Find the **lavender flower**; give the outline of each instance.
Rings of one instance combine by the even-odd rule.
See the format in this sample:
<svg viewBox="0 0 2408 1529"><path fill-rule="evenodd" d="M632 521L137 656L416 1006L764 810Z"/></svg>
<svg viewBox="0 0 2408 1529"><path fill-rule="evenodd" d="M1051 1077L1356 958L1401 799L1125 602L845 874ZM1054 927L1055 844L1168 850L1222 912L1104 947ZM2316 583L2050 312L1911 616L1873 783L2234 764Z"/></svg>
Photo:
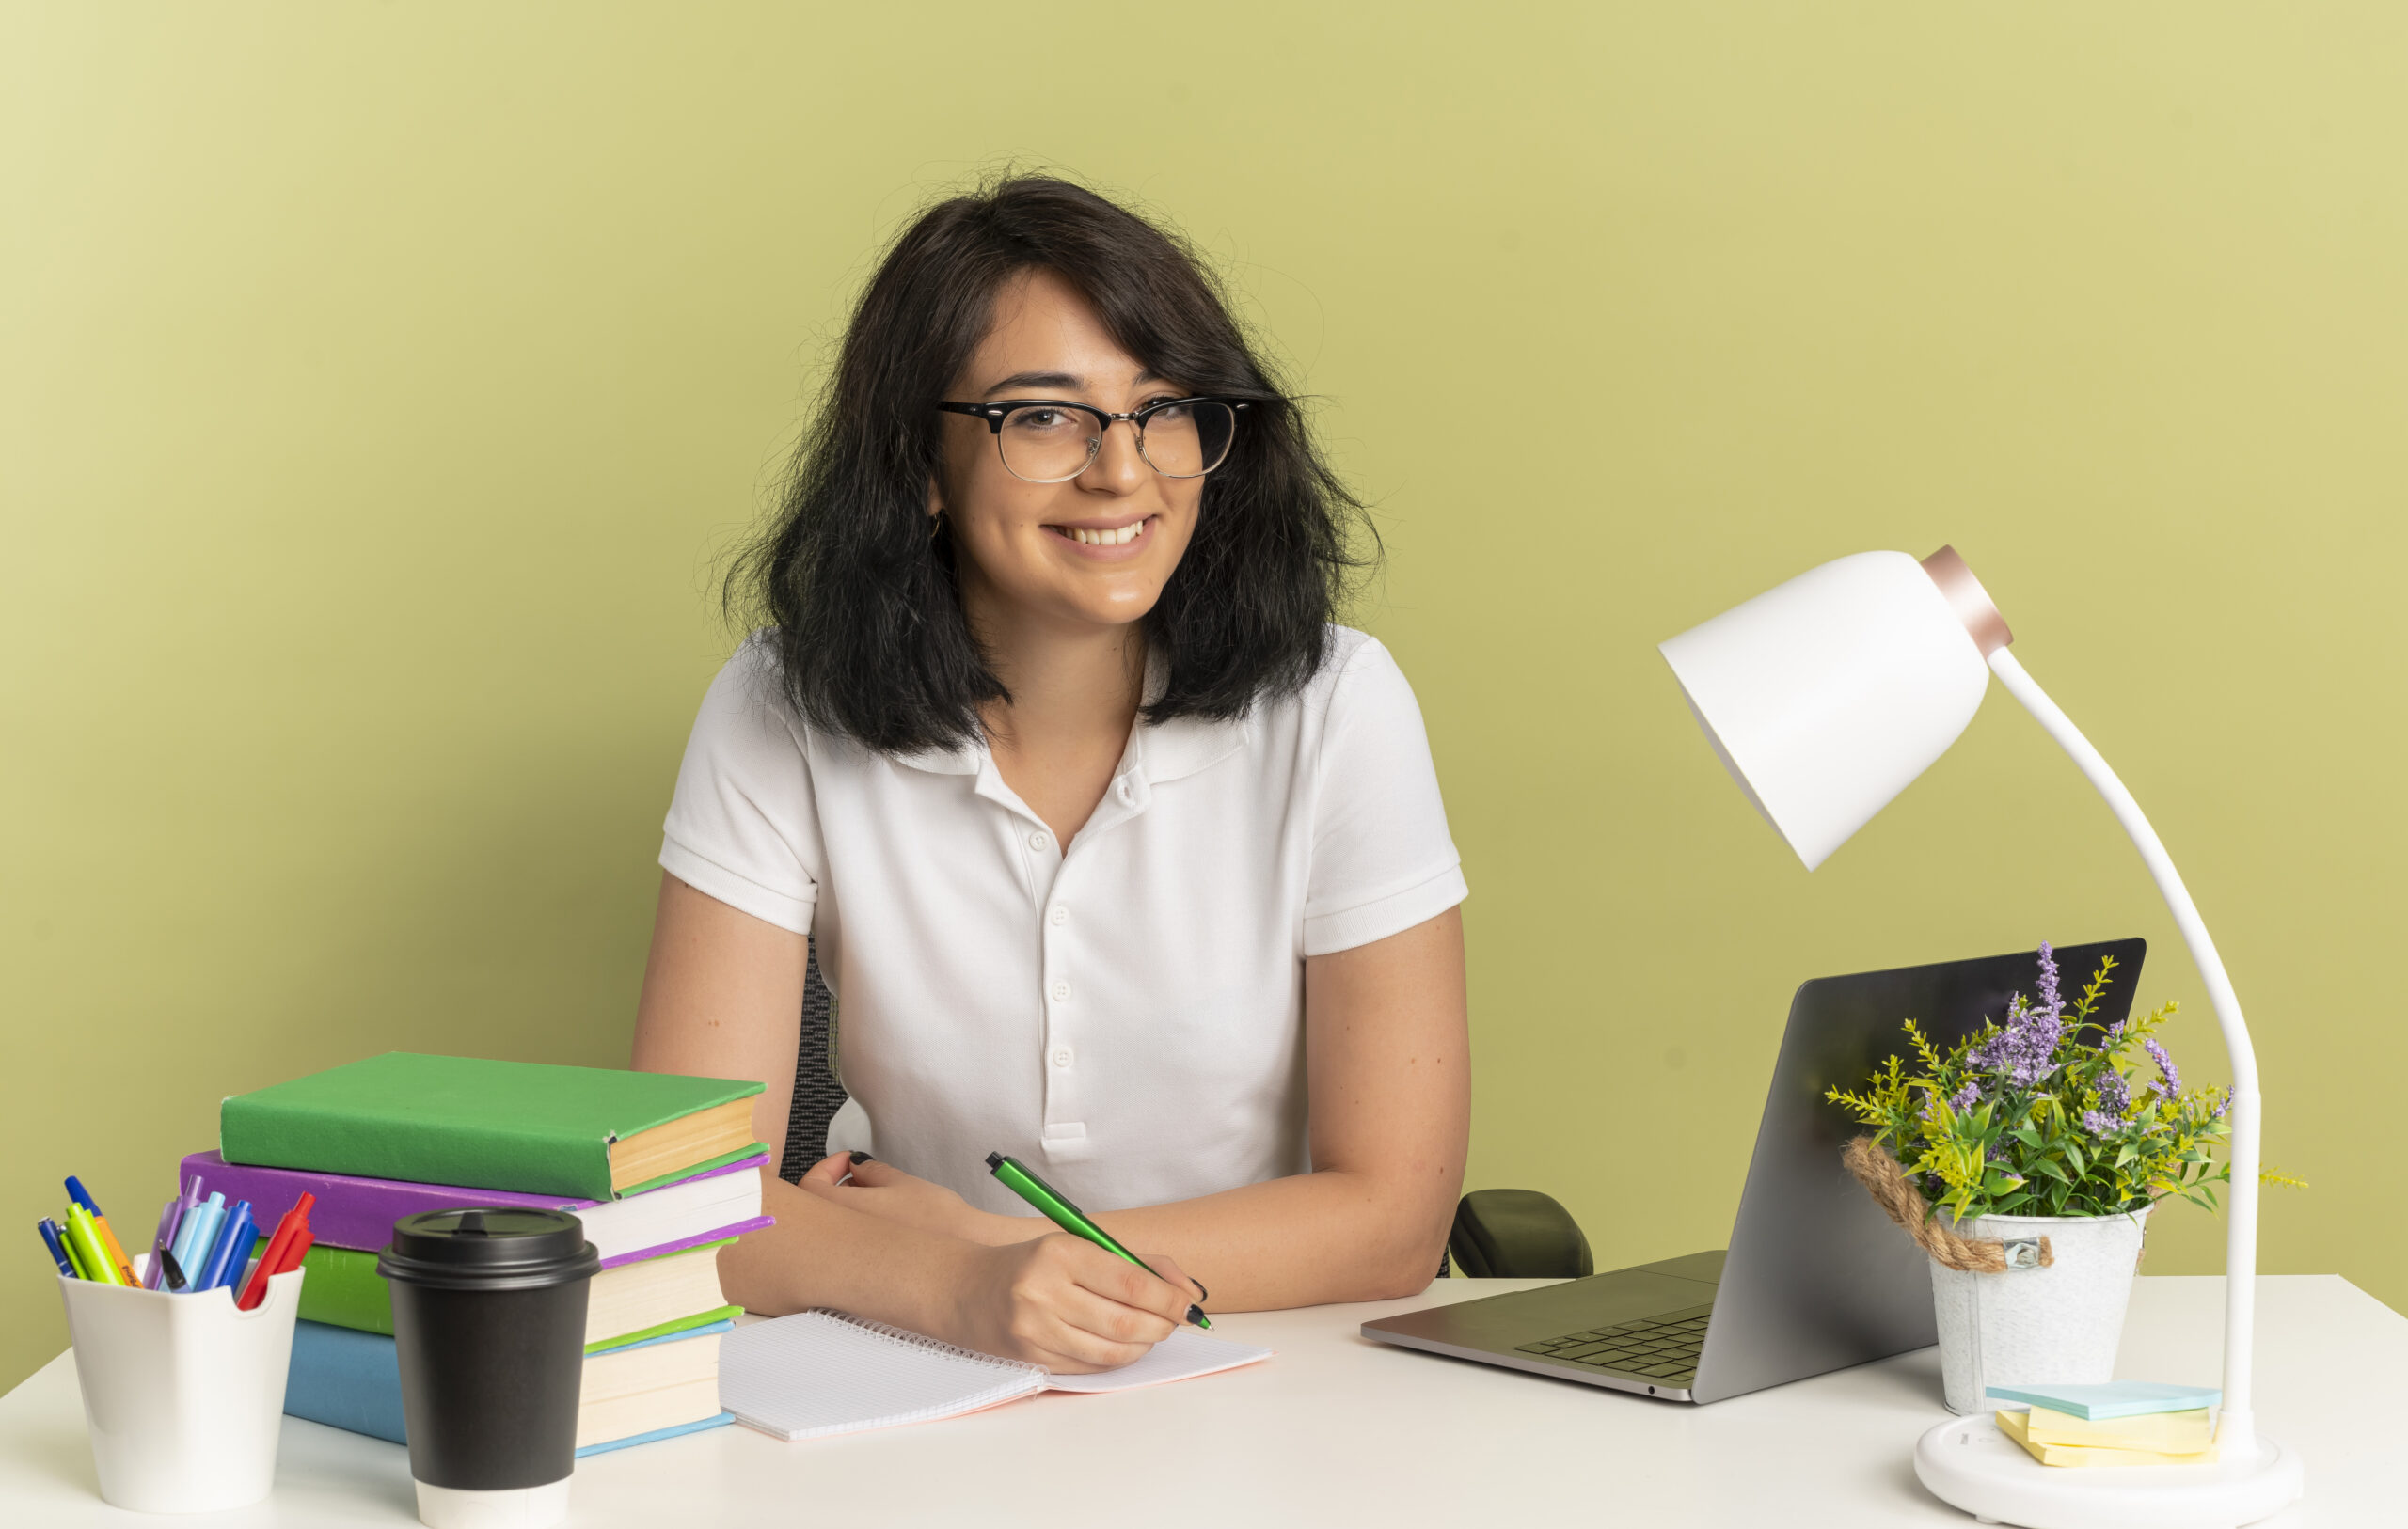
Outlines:
<svg viewBox="0 0 2408 1529"><path fill-rule="evenodd" d="M2232 1097L2228 1089L2219 1099L2212 1111L2211 1118L2221 1119L2226 1116L2232 1103Z"/></svg>
<svg viewBox="0 0 2408 1529"><path fill-rule="evenodd" d="M2130 1111L2130 1097L2128 1085L2120 1074L2111 1068L2100 1077L2096 1085L2100 1112L2119 1120Z"/></svg>
<svg viewBox="0 0 2408 1529"><path fill-rule="evenodd" d="M2162 1078L2150 1083L2149 1088L2170 1101L2180 1092L2179 1073L2175 1064L2161 1044L2152 1037L2144 1041L2145 1048L2161 1071Z"/></svg>
<svg viewBox="0 0 2408 1529"><path fill-rule="evenodd" d="M2122 1123L2119 1116L2110 1114L2099 1110L2086 1110L2080 1118L2083 1128L2093 1136L2106 1136L2119 1128Z"/></svg>
<svg viewBox="0 0 2408 1529"><path fill-rule="evenodd" d="M2038 946L2039 981L2038 985L2041 1009L2052 1016L2062 1016L2064 1005L2060 995L2059 971L2053 958L2052 946L2044 939Z"/></svg>
<svg viewBox="0 0 2408 1529"><path fill-rule="evenodd" d="M1981 1093L1978 1081L1969 1080L1958 1092L1950 1097L1949 1104L1953 1111L1961 1113L1972 1108L1980 1100Z"/></svg>
<svg viewBox="0 0 2408 1529"><path fill-rule="evenodd" d="M1975 1065L2005 1072L2012 1085L2028 1088L2055 1072L2058 1064L2054 1055L2063 1037L2064 1006L2059 975L2052 946L2044 940L2039 947L2039 1002L2036 1005L2018 993L2011 998L2004 1027L1968 1054Z"/></svg>

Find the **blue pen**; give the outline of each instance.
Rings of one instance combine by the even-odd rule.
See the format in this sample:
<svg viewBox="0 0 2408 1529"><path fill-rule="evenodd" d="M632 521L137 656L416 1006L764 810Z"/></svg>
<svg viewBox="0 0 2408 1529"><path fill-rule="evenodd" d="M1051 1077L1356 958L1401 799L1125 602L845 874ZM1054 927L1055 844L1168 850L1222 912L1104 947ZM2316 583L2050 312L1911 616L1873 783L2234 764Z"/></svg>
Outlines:
<svg viewBox="0 0 2408 1529"><path fill-rule="evenodd" d="M260 1246L261 1234L257 1223L246 1218L239 1242L233 1246L221 1285L238 1297L250 1264L251 1253Z"/></svg>
<svg viewBox="0 0 2408 1529"><path fill-rule="evenodd" d="M186 1272L189 1280L197 1282L200 1268L214 1242L215 1235L226 1212L223 1193L212 1191L205 1200L184 1215L178 1228L171 1253L176 1265ZM196 1282L186 1288L198 1288Z"/></svg>
<svg viewBox="0 0 2408 1529"><path fill-rule="evenodd" d="M200 1272L192 1285L195 1291L204 1291L233 1283L239 1274L229 1271L237 1256L246 1259L257 1234L249 1201L241 1199L225 1216Z"/></svg>
<svg viewBox="0 0 2408 1529"><path fill-rule="evenodd" d="M49 1250L56 1262L61 1274L70 1278L80 1277L67 1250L61 1231L52 1220L45 1217L39 1220L38 1228Z"/></svg>

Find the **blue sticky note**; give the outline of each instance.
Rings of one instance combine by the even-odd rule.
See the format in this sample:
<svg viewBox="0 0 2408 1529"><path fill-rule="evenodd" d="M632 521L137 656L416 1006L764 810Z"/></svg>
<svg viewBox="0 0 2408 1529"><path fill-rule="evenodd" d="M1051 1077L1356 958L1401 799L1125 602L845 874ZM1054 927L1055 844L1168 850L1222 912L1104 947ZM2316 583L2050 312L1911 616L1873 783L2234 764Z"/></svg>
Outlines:
<svg viewBox="0 0 2408 1529"><path fill-rule="evenodd" d="M2141 1381L2115 1381L2091 1384L2040 1384L1988 1387L1987 1395L1992 1399L2048 1409L2090 1421L2099 1421L2201 1409L2220 1405L2222 1392L2215 1388Z"/></svg>

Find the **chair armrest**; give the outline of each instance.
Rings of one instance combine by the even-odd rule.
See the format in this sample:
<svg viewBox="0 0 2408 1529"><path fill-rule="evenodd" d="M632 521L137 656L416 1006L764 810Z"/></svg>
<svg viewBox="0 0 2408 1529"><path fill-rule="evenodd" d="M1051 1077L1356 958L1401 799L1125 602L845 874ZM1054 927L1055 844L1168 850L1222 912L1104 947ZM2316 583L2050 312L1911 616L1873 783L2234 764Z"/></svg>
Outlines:
<svg viewBox="0 0 2408 1529"><path fill-rule="evenodd" d="M1449 1251L1464 1275L1476 1278L1582 1278L1595 1272L1592 1251L1577 1222L1556 1200L1542 1192L1525 1190L1493 1189L1471 1191L1460 1200L1449 1240Z"/></svg>

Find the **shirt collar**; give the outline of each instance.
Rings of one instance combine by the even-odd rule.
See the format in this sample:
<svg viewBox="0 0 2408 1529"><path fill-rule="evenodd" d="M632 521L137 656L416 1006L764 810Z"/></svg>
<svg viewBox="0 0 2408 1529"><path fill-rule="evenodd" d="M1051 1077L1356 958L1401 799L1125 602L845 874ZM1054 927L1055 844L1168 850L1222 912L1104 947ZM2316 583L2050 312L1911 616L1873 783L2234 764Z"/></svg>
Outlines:
<svg viewBox="0 0 2408 1529"><path fill-rule="evenodd" d="M1158 784L1200 772L1236 751L1248 738L1245 720L1216 721L1185 716L1149 726L1142 723L1133 730L1131 751L1135 757L1124 769L1134 769L1149 784ZM1158 701L1168 688L1168 664L1158 650L1149 653L1144 696L1148 705Z"/></svg>
<svg viewBox="0 0 2408 1529"><path fill-rule="evenodd" d="M1153 785L1198 773L1239 750L1250 738L1250 724L1244 718L1222 721L1187 717L1149 725L1141 722L1134 730L1118 776L1134 775ZM990 756L984 738L973 743L907 751L894 756L898 763L931 774L978 776ZM1167 664L1157 652L1149 655L1145 698L1149 705L1168 688Z"/></svg>
<svg viewBox="0 0 2408 1529"><path fill-rule="evenodd" d="M951 775L975 775L988 753L983 740L977 743L904 751L891 756L898 764L930 773Z"/></svg>

